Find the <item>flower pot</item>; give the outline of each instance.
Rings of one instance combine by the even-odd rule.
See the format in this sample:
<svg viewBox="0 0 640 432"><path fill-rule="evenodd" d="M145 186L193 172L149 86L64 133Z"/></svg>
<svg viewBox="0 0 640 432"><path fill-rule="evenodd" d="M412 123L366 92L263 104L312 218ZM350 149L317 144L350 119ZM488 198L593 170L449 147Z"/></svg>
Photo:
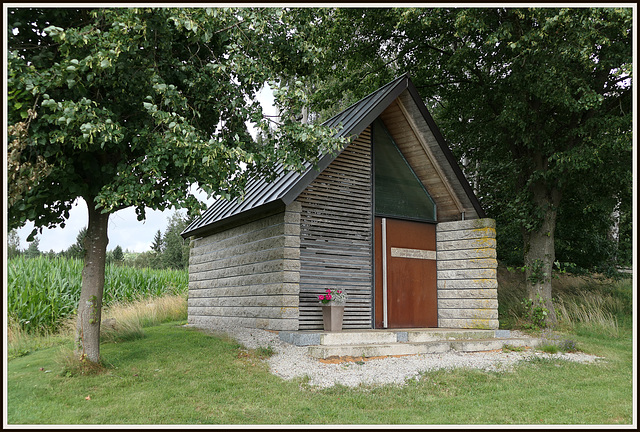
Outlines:
<svg viewBox="0 0 640 432"><path fill-rule="evenodd" d="M326 304L322 304L324 331L337 332L342 331L342 326L344 310L345 305Z"/></svg>

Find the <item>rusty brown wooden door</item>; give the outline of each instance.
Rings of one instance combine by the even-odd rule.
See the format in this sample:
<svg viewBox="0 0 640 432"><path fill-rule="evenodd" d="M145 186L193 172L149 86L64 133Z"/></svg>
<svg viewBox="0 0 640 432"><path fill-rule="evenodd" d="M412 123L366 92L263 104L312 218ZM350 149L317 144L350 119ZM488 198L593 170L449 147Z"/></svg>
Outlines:
<svg viewBox="0 0 640 432"><path fill-rule="evenodd" d="M437 294L435 225L427 223L375 217L375 328L437 327ZM384 294L386 290L386 303Z"/></svg>

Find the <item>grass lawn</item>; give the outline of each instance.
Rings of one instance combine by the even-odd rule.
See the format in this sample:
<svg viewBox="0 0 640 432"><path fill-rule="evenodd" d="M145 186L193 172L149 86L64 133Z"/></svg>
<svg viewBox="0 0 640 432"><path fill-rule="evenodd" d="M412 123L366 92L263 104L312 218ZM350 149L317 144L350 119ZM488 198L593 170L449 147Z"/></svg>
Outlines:
<svg viewBox="0 0 640 432"><path fill-rule="evenodd" d="M256 350L248 355L235 343L172 322L145 328L146 338L132 341L102 344L101 354L107 370L98 376L65 374L58 347L42 349L9 361L7 368L7 425L60 424L245 424L517 424L538 425L561 424L593 424L630 425L633 420L633 370L632 331L628 328L616 339L586 334L573 337L584 351L606 357L605 363L589 365L560 361L534 361L522 364L513 372L486 372L467 370L427 372L419 380L403 386L386 386L349 388L340 386L321 390L307 386L304 380L285 381L271 374Z"/></svg>

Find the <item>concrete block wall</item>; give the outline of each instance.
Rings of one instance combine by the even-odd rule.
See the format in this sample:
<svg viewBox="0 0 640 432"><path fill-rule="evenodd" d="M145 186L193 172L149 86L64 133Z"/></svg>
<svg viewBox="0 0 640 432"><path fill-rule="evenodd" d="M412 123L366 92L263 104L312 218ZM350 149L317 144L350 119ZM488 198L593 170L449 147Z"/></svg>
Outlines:
<svg viewBox="0 0 640 432"><path fill-rule="evenodd" d="M436 230L437 262L438 326L448 328L471 328L498 329L497 270L495 220L485 218L461 221L443 222L438 224Z"/></svg>
<svg viewBox="0 0 640 432"><path fill-rule="evenodd" d="M300 250L300 204L294 203L283 212L198 239L192 240L190 252L189 273L188 322L196 326L219 325L228 325L275 330L297 330L299 314Z"/></svg>

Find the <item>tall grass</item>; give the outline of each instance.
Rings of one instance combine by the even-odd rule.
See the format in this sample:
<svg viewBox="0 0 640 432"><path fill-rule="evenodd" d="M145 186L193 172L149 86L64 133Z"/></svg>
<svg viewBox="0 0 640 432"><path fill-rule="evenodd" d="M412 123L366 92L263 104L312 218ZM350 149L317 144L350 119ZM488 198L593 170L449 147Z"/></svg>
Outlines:
<svg viewBox="0 0 640 432"><path fill-rule="evenodd" d="M83 261L79 260L60 258L49 259L44 257L34 258L16 257L8 261L8 285L7 290L8 314L23 332L43 334L59 330L66 318L74 314L77 308L81 289ZM129 302L143 298L154 298L169 294L183 294L187 291L188 279L188 271L140 269L123 266L110 265L106 267L103 304L106 308L115 301Z"/></svg>
<svg viewBox="0 0 640 432"><path fill-rule="evenodd" d="M572 330L578 332L592 332L615 338L619 337L620 331L619 319L623 319L627 316L631 316L630 302L631 289L630 284L625 290L625 283L621 281L609 287L599 290L585 291L573 296L558 296L554 304L560 321Z"/></svg>
<svg viewBox="0 0 640 432"><path fill-rule="evenodd" d="M559 275L552 281L555 312L559 321L559 325L570 332L583 333L593 333L608 337L616 338L620 336L621 326L632 317L632 279L624 279L617 281L591 277L579 277L564 275ZM499 269L499 315L501 327L506 328L526 327L526 312L521 304L526 294L524 282L518 273L508 272L504 269Z"/></svg>
<svg viewBox="0 0 640 432"><path fill-rule="evenodd" d="M35 333L28 333L13 316L9 316L7 322L7 356L9 360L26 355L30 353L38 350L60 345L72 340L75 333L75 320L72 318L67 318L59 325L55 331L47 330Z"/></svg>
<svg viewBox="0 0 640 432"><path fill-rule="evenodd" d="M143 328L152 326L171 321L187 320L187 303L185 294L168 295L151 299L143 299L133 302L115 301L103 312L103 324L101 328L101 340L105 342L134 340L144 336Z"/></svg>
<svg viewBox="0 0 640 432"><path fill-rule="evenodd" d="M559 298L555 306L558 317L564 325L569 327L575 331L585 330L606 335L615 338L619 337L619 328L617 319L614 315L598 307L598 300L594 303L589 299L584 303L576 303L572 302L568 303Z"/></svg>
<svg viewBox="0 0 640 432"><path fill-rule="evenodd" d="M118 342L139 339L145 336L144 328L171 321L185 321L187 317L187 305L186 294L183 293L154 298L148 298L130 302L114 301L102 311L101 343ZM63 320L56 331L46 331L35 334L26 332L11 315L8 320L7 333L7 344L8 358L13 359L41 349L62 345L69 345L75 335L76 321L73 315Z"/></svg>

